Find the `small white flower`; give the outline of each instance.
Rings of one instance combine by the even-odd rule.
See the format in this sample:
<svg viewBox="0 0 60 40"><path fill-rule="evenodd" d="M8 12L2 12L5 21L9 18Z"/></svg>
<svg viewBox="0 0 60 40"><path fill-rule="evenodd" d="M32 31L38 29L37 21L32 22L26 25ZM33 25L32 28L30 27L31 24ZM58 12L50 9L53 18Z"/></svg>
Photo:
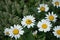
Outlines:
<svg viewBox="0 0 60 40"><path fill-rule="evenodd" d="M49 9L48 5L46 4L40 4L38 8L36 9L38 9L38 13L43 11L47 12Z"/></svg>
<svg viewBox="0 0 60 40"><path fill-rule="evenodd" d="M14 28L12 25L10 31L10 35L8 36L11 36L12 39L14 37L16 39L20 37L22 34L23 36L24 31L22 30L23 28L19 25L14 25Z"/></svg>
<svg viewBox="0 0 60 40"><path fill-rule="evenodd" d="M32 33L34 37L37 33L37 30Z"/></svg>
<svg viewBox="0 0 60 40"><path fill-rule="evenodd" d="M57 16L56 14L53 14L53 11L51 14L50 11L48 15L47 13L45 18L50 21L56 22L57 18L56 20Z"/></svg>
<svg viewBox="0 0 60 40"><path fill-rule="evenodd" d="M9 33L10 29L9 28L5 28L4 30L4 34L7 35L11 34Z"/></svg>
<svg viewBox="0 0 60 40"><path fill-rule="evenodd" d="M33 16L29 15L28 16L24 16L24 17L21 22L22 26L26 27L27 25L27 28L33 27L35 22L35 18Z"/></svg>
<svg viewBox="0 0 60 40"><path fill-rule="evenodd" d="M59 6L60 8L60 0L52 0L52 4L58 8Z"/></svg>
<svg viewBox="0 0 60 40"><path fill-rule="evenodd" d="M37 30L41 31L45 31L44 32L50 31L50 30L52 26L51 22L47 21L49 20L42 19L44 20L39 21L37 25L37 26L39 29Z"/></svg>
<svg viewBox="0 0 60 40"><path fill-rule="evenodd" d="M56 26L53 30L54 30L53 34L55 35L53 36L57 36L55 37L60 38L60 26Z"/></svg>

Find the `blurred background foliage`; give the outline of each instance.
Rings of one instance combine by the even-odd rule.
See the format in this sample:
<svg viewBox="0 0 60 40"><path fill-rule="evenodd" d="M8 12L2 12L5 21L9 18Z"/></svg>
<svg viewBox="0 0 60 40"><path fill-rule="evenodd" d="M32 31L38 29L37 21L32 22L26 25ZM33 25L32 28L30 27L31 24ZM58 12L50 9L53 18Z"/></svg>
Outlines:
<svg viewBox="0 0 60 40"><path fill-rule="evenodd" d="M53 27L59 25L60 25L60 8L55 8L57 7L52 6L51 2L53 1L51 0L0 0L0 40L16 40L13 38L8 37L10 36L5 36L4 33L4 29L8 27L9 29L9 27L14 25L15 24L20 24L21 26L21 20L23 17L24 16L29 15L33 15L36 19L36 25L38 21L45 18L45 14L49 13L48 12L52 12L52 11L58 15L57 22L56 23L52 23L53 25ZM55 37L52 33L52 29L51 31L46 33L42 32L40 33L39 31L38 34L35 36L32 35L32 31L34 31L38 29L35 25L34 28L29 28L31 29L24 28L25 32L23 36L20 36L22 37L17 40L60 40L60 39ZM47 12L43 12L39 13L37 11L37 7L38 7L40 3L44 3L48 4L49 8L50 7L49 11Z"/></svg>

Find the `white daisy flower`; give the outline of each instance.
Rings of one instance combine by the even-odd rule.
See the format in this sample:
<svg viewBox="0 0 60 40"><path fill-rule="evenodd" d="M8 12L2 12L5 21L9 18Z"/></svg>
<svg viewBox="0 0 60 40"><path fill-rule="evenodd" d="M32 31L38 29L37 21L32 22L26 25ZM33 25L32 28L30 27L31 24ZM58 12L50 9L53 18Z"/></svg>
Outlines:
<svg viewBox="0 0 60 40"><path fill-rule="evenodd" d="M33 27L35 22L35 18L33 16L29 15L28 16L24 16L24 17L21 22L22 26L26 27L27 25L27 28Z"/></svg>
<svg viewBox="0 0 60 40"><path fill-rule="evenodd" d="M55 35L53 36L57 36L55 37L60 38L60 26L56 26L53 30L54 30L53 34Z"/></svg>
<svg viewBox="0 0 60 40"><path fill-rule="evenodd" d="M8 36L11 36L12 39L14 37L16 39L20 37L22 34L23 36L24 31L22 30L23 28L19 25L14 25L14 28L12 25L10 31L10 35Z"/></svg>
<svg viewBox="0 0 60 40"><path fill-rule="evenodd" d="M45 31L44 32L50 31L50 30L52 26L51 22L47 21L49 20L42 19L44 20L39 21L37 25L37 26L39 29L37 30L41 31Z"/></svg>
<svg viewBox="0 0 60 40"><path fill-rule="evenodd" d="M59 6L60 8L60 0L53 0L52 3L52 4L58 8Z"/></svg>
<svg viewBox="0 0 60 40"><path fill-rule="evenodd" d="M5 28L4 30L4 34L7 35L11 34L9 33L10 29L9 28Z"/></svg>
<svg viewBox="0 0 60 40"><path fill-rule="evenodd" d="M38 9L38 13L39 13L43 11L47 12L49 9L49 8L47 4L40 4L40 7L36 8Z"/></svg>
<svg viewBox="0 0 60 40"><path fill-rule="evenodd" d="M57 16L56 14L53 14L53 11L51 14L50 11L48 15L47 13L45 18L50 21L56 22L57 18L56 20Z"/></svg>
<svg viewBox="0 0 60 40"><path fill-rule="evenodd" d="M37 33L37 30L36 30L32 33L33 35L34 37Z"/></svg>

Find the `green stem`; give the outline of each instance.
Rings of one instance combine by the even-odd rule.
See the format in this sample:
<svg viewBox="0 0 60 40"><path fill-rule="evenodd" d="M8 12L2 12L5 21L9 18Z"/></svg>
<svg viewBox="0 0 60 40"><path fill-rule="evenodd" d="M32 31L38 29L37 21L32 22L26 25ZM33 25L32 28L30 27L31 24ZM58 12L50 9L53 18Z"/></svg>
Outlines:
<svg viewBox="0 0 60 40"><path fill-rule="evenodd" d="M46 2L43 0L43 4Z"/></svg>
<svg viewBox="0 0 60 40"><path fill-rule="evenodd" d="M16 38L15 40L17 40Z"/></svg>
<svg viewBox="0 0 60 40"><path fill-rule="evenodd" d="M44 35L44 36L42 40L45 40L46 34L45 32Z"/></svg>

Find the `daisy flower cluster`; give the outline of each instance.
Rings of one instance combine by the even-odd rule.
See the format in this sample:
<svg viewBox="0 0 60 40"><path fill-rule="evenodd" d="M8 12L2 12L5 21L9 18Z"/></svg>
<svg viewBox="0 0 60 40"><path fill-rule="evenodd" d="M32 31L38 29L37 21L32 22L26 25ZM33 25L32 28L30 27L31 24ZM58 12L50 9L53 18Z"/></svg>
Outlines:
<svg viewBox="0 0 60 40"><path fill-rule="evenodd" d="M38 13L45 11L45 12L48 12L48 14L45 14L45 19L43 19L38 21L37 25L36 25L36 20L35 20L36 18L33 15L28 15L23 17L21 21L21 25L19 25L17 24L17 25L11 26L10 28L5 28L4 33L5 33L5 35L7 35L10 36L12 38L14 37L15 39L19 38L20 36L24 34L24 31L23 28L25 28L25 27L29 29L29 28L31 28L31 27L34 28L34 25L36 25L37 26L38 30L36 30L34 32L32 32L33 35L36 35L39 30L39 32L45 32L46 33L46 32L49 32L52 29L53 26L52 25L52 22L56 23L57 19L58 16L54 12L48 12L49 11L49 6L47 4L40 4L39 7L37 8L38 9ZM57 25L57 26L56 26L53 28L53 32L52 32L54 34L54 36L56 36L57 38L60 38L60 26ZM54 6L56 6L57 8L60 7L60 0L53 0L52 3ZM22 25L22 26L21 26Z"/></svg>
<svg viewBox="0 0 60 40"><path fill-rule="evenodd" d="M37 7L38 11L39 12L43 12L43 11L47 12L49 9L48 5L46 4L40 4L38 8Z"/></svg>
<svg viewBox="0 0 60 40"><path fill-rule="evenodd" d="M35 24L34 25L35 21L35 17L34 17L30 15L26 16L25 15L21 22L22 26L26 27L27 25L27 28L33 27Z"/></svg>
<svg viewBox="0 0 60 40"><path fill-rule="evenodd" d="M49 10L49 8L47 4L40 4L38 8L36 9L38 9L38 13L43 12L48 12ZM56 8L60 7L60 0L52 0L53 7L54 6L58 7Z"/></svg>
<svg viewBox="0 0 60 40"><path fill-rule="evenodd" d="M53 12L52 11L51 13L47 11L49 11L49 6L46 4L40 4L38 8L36 9L38 9L38 13L43 12L48 12L49 13L45 15L46 16L45 19L42 20L38 22L37 26L39 31L44 31L45 32L50 31L51 27L53 27L51 22L54 22L55 23L57 19L57 15ZM54 35L55 36L58 38L60 38L60 26L55 26L55 28L53 28L53 32L52 32ZM58 7L56 8L60 7L60 0L52 0L52 2L53 6Z"/></svg>
<svg viewBox="0 0 60 40"><path fill-rule="evenodd" d="M23 26L21 26L17 24L17 25L12 26L9 28L5 28L4 32L6 36L7 35L10 36L12 39L14 37L16 39L20 37L22 34L23 36L24 31L22 27Z"/></svg>
<svg viewBox="0 0 60 40"><path fill-rule="evenodd" d="M52 4L58 8L59 6L60 8L60 0L53 0L52 3Z"/></svg>

